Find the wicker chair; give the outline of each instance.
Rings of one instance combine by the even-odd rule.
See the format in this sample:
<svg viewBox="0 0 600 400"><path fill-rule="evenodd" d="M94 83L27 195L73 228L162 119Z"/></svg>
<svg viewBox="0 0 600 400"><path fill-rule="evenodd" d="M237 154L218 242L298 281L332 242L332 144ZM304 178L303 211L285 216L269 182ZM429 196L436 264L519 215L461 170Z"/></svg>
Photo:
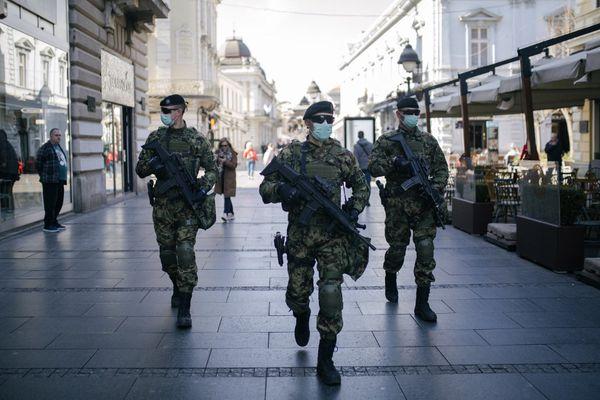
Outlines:
<svg viewBox="0 0 600 400"><path fill-rule="evenodd" d="M518 186L515 184L513 179L494 179L495 203L494 222L498 222L501 216L506 224L509 216L516 218L521 203Z"/></svg>

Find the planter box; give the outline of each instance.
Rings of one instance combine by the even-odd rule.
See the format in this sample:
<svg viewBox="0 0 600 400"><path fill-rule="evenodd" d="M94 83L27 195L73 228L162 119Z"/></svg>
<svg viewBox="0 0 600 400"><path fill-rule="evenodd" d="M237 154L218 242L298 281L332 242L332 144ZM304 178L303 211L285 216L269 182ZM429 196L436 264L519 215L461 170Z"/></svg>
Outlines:
<svg viewBox="0 0 600 400"><path fill-rule="evenodd" d="M532 261L554 271L570 272L579 270L583 267L584 257L584 237L585 229L580 226L560 226L517 215L517 254L521 257Z"/></svg>
<svg viewBox="0 0 600 400"><path fill-rule="evenodd" d="M474 202L455 197L452 201L452 222L453 226L470 234L484 235L487 231L487 225L492 221L493 211L493 203L482 203Z"/></svg>

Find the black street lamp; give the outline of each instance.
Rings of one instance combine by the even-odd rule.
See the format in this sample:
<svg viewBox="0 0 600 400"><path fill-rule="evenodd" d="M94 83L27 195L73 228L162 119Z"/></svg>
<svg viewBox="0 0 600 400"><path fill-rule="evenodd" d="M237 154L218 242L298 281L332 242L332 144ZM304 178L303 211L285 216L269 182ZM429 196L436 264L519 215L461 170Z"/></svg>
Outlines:
<svg viewBox="0 0 600 400"><path fill-rule="evenodd" d="M418 70L418 68L421 63L418 53L414 50L410 44L407 44L403 50L397 63L402 65L406 72L410 74L405 80L407 84L408 88L407 95L410 95L411 90L410 87L410 82L414 79L414 75Z"/></svg>

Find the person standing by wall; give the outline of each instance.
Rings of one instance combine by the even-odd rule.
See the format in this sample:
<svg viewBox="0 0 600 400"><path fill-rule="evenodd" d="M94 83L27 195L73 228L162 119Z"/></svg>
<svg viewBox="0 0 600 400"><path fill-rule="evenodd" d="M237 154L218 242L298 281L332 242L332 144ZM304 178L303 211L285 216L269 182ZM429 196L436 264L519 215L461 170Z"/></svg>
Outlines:
<svg viewBox="0 0 600 400"><path fill-rule="evenodd" d="M57 218L63 205L64 197L64 187L67 183L68 171L67 156L60 144L61 136L61 131L57 128L50 129L50 139L38 150L36 158L36 168L39 175L43 190L43 201L45 214L43 232L56 233L67 228L58 222Z"/></svg>
<svg viewBox="0 0 600 400"><path fill-rule="evenodd" d="M364 132L359 130L358 135L359 139L355 145L354 144L353 152L359 164L360 169L363 171L367 185L368 185L370 189L371 177L368 169L369 157L371 154L373 149L373 145L369 141L364 138ZM369 202L367 202L367 206L371 206Z"/></svg>
<svg viewBox="0 0 600 400"><path fill-rule="evenodd" d="M256 160L258 159L257 154L253 147L253 145L251 142L247 142L246 147L243 153L243 157L246 161L247 165L247 170L249 179L253 180L253 177Z"/></svg>
<svg viewBox="0 0 600 400"><path fill-rule="evenodd" d="M14 148L8 140L6 132L0 128L0 210L1 210L0 214L7 212L12 213L14 210L14 205L13 188L15 181L19 180L19 163L17 155Z"/></svg>
<svg viewBox="0 0 600 400"><path fill-rule="evenodd" d="M234 220L234 212L231 197L235 197L236 193L236 168L238 163L237 152L233 149L231 144L227 138L222 138L219 142L219 147L215 152L216 161L219 172L219 176L215 188L215 193L224 195L224 212L221 218L225 223Z"/></svg>

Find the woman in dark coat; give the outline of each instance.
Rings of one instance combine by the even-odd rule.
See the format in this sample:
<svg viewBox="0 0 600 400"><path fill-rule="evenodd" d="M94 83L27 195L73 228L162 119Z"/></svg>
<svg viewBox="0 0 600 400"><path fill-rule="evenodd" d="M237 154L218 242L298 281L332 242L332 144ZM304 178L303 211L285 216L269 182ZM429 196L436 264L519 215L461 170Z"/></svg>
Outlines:
<svg viewBox="0 0 600 400"><path fill-rule="evenodd" d="M224 213L221 219L225 222L234 220L234 212L231 197L235 197L236 191L236 168L238 163L237 154L226 137L219 140L219 147L215 152L216 161L219 169L219 178L215 187L215 193L224 195Z"/></svg>
<svg viewBox="0 0 600 400"><path fill-rule="evenodd" d="M0 128L0 208L7 211L14 211L14 205L13 188L15 181L19 180L19 170L18 157L14 149L14 148L8 140L6 132Z"/></svg>

